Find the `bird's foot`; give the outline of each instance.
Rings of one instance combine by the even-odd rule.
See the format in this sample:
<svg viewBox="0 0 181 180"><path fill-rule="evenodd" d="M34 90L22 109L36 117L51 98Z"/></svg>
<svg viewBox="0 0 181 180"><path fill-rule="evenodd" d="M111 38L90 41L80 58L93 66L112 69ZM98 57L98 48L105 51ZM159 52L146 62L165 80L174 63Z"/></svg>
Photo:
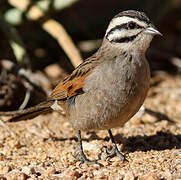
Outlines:
<svg viewBox="0 0 181 180"><path fill-rule="evenodd" d="M118 150L117 146L113 144L113 147L110 151L107 147L106 152L108 154L106 158L111 158L116 156L120 157L120 158L124 163L126 159L125 155L124 155Z"/></svg>
<svg viewBox="0 0 181 180"><path fill-rule="evenodd" d="M77 134L79 145L79 149L80 147L78 155L77 154L77 158L82 162L80 163L85 163L89 165L96 164L100 166L104 166L96 161L91 161L88 159L87 158L85 154L84 153L83 148L81 135L81 131L79 129L78 131L78 136Z"/></svg>
<svg viewBox="0 0 181 180"><path fill-rule="evenodd" d="M100 163L96 161L98 160L92 161L91 162L81 150L79 154L78 152L77 158L82 162L80 163L84 163L89 165L96 164L102 167L103 165Z"/></svg>

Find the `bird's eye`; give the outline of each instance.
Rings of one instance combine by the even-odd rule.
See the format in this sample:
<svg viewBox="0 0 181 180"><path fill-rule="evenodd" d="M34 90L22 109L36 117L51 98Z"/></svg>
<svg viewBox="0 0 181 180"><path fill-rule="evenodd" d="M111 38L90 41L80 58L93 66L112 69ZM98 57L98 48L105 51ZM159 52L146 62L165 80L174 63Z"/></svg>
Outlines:
<svg viewBox="0 0 181 180"><path fill-rule="evenodd" d="M137 26L136 25L134 22L130 22L128 25L129 30L130 29L133 29Z"/></svg>

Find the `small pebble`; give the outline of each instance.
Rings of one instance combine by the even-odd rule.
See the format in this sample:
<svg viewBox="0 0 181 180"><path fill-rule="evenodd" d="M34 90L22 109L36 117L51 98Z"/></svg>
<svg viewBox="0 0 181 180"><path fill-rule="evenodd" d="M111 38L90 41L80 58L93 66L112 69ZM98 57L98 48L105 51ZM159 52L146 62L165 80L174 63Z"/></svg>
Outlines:
<svg viewBox="0 0 181 180"><path fill-rule="evenodd" d="M33 174L35 174L36 173L34 168L33 167L25 166L22 168L22 172L28 175Z"/></svg>
<svg viewBox="0 0 181 180"><path fill-rule="evenodd" d="M9 173L5 175L5 178L8 180L26 180L27 179L27 175L22 172L20 172L20 171L15 169L15 170L10 171Z"/></svg>

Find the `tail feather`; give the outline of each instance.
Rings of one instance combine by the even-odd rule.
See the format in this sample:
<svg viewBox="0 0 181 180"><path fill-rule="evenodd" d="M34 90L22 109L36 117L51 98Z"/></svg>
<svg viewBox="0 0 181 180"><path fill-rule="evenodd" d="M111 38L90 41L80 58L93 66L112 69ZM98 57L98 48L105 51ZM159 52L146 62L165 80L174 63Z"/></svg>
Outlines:
<svg viewBox="0 0 181 180"><path fill-rule="evenodd" d="M52 112L51 105L55 102L51 101L47 101L43 102L35 106L22 110L13 111L5 112L0 112L1 117L2 115L7 116L13 116L13 117L6 121L11 122L15 122L23 120L31 119L41 114L48 113L48 112Z"/></svg>

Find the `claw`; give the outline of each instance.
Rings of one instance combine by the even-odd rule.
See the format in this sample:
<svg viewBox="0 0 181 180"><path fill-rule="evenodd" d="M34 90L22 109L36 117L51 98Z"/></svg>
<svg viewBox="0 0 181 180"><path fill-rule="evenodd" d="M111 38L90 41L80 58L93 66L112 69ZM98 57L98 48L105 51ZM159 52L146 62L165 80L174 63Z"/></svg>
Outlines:
<svg viewBox="0 0 181 180"><path fill-rule="evenodd" d="M112 150L106 149L106 153L108 154L106 158L111 158L116 156L120 157L120 159L124 162L126 159L124 155L118 150L117 146L114 146L114 144Z"/></svg>
<svg viewBox="0 0 181 180"><path fill-rule="evenodd" d="M96 164L100 166L104 166L102 164L97 162L97 160L93 161L91 161L88 159L87 158L84 153L80 152L77 156L77 157L81 162L82 164L85 163L89 165Z"/></svg>
<svg viewBox="0 0 181 180"><path fill-rule="evenodd" d="M84 153L82 143L81 135L81 131L79 129L78 134L78 139L80 147L80 151L77 156L77 158L82 162L80 163L85 163L89 165L96 164L102 167L103 166L100 162L99 164L95 159L95 161L91 161L88 159L87 158L85 154Z"/></svg>
<svg viewBox="0 0 181 180"><path fill-rule="evenodd" d="M115 142L114 138L110 129L108 129L108 132L110 136L113 146L112 150L111 151L107 149L106 150L107 154L110 154L106 157L109 158L107 157L112 157L116 156L120 157L123 162L125 162L126 158L125 157L118 149Z"/></svg>

